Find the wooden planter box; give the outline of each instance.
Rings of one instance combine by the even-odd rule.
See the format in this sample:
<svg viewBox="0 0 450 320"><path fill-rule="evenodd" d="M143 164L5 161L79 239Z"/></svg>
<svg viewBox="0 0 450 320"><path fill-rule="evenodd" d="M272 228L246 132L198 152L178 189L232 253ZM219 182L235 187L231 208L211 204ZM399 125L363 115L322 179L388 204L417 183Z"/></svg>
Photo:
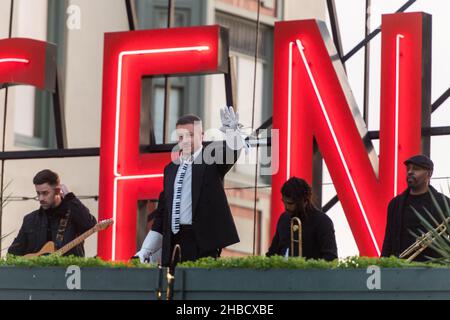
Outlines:
<svg viewBox="0 0 450 320"><path fill-rule="evenodd" d="M450 299L450 269L422 268L394 269L380 269L380 288L369 289L367 285L368 279L371 275L364 269L339 269L329 270L315 269L293 270L274 269L266 270L240 269L187 269L177 268L174 286L174 299L194 300L199 299L213 300L218 299L239 299L262 300L291 299L299 300L314 299ZM81 268L81 289L68 289L66 273L66 268L54 267L25 268L19 267L0 267L0 299L112 299L155 300L158 283L158 269L135 269ZM164 277L164 293L165 295L166 278Z"/></svg>

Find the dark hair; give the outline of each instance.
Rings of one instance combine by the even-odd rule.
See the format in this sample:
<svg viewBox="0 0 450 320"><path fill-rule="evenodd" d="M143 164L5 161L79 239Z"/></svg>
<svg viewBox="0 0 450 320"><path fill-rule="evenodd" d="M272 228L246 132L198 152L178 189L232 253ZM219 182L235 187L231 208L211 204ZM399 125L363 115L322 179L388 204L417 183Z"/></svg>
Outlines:
<svg viewBox="0 0 450 320"><path fill-rule="evenodd" d="M56 186L59 185L60 181L58 174L48 169L46 169L39 172L34 176L33 180L33 184L38 185L44 184L47 183L52 186Z"/></svg>
<svg viewBox="0 0 450 320"><path fill-rule="evenodd" d="M180 125L191 124L196 124L196 122L202 122L201 118L196 115L192 114L189 114L187 115L182 116L177 120L176 125L176 126Z"/></svg>
<svg viewBox="0 0 450 320"><path fill-rule="evenodd" d="M281 192L284 197L291 199L297 203L302 209L304 200L306 203L305 212L309 212L313 209L312 200L312 190L308 183L303 179L295 177L292 177L284 183L281 189Z"/></svg>

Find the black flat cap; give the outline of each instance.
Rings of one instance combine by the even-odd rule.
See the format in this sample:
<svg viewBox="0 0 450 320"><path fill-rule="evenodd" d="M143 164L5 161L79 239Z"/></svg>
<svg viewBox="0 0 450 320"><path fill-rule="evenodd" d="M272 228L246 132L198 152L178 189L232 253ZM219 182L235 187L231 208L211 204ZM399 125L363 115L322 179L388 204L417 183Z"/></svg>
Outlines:
<svg viewBox="0 0 450 320"><path fill-rule="evenodd" d="M416 155L411 157L405 161L404 162L405 165L412 164L419 166L428 170L433 170L434 166L434 165L431 159L428 157L424 155Z"/></svg>

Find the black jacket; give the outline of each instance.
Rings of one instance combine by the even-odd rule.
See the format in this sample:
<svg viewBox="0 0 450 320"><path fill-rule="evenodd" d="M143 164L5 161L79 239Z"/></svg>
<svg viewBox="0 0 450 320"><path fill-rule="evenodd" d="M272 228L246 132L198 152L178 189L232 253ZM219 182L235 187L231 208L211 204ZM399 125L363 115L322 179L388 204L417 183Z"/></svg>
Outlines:
<svg viewBox="0 0 450 320"><path fill-rule="evenodd" d="M17 236L8 250L9 254L17 255L21 256L30 253L38 252L47 241L47 228L50 223L52 240L57 244L57 249L68 243L89 229L96 225L96 221L95 217L91 215L88 209L77 199L73 193L69 193L63 199L60 205L54 211L54 216L49 220L45 211L41 208L29 214L24 217L22 226ZM68 224L65 230L63 241L59 244L55 242L60 219L64 217L70 208ZM68 251L65 255L85 256L83 243Z"/></svg>
<svg viewBox="0 0 450 320"><path fill-rule="evenodd" d="M308 214L307 218L302 218L302 256L308 259L324 259L330 261L337 258L337 248L333 223L331 219L327 215L316 209L312 209L314 210ZM278 255L285 255L287 249L290 248L291 240L291 236L290 234L292 214L288 212L284 212L280 217L277 224L276 232L274 236L266 256Z"/></svg>
<svg viewBox="0 0 450 320"><path fill-rule="evenodd" d="M401 244L401 236L403 228L403 214L409 193L409 189L407 189L402 193L395 197L389 202L387 220L384 239L381 256L386 257L393 255L398 257L403 251L407 247L412 244ZM450 199L445 196L430 185L429 188L441 208L445 208L444 197L450 205ZM439 217L435 217L437 221L441 222L443 220ZM421 260L420 257L424 255L423 253L414 260ZM430 252L428 248L426 251Z"/></svg>
<svg viewBox="0 0 450 320"><path fill-rule="evenodd" d="M222 248L240 242L224 189L224 177L238 159L239 152L230 150L223 142L215 142L203 149L199 156L203 161L197 158L192 165L192 225L198 247L202 251L210 251ZM170 258L172 207L174 188L174 183L179 165L172 162L164 168L164 189L160 196L152 230L159 232L163 235L162 260L162 265L169 266ZM209 156L210 153L216 159L213 164ZM232 161L224 162L225 157Z"/></svg>

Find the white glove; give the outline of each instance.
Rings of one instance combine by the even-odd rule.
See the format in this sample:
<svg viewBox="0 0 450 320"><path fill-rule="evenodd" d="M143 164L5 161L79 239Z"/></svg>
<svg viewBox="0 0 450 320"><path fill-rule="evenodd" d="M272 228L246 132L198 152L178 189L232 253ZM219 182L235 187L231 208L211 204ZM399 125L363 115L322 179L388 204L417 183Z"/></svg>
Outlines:
<svg viewBox="0 0 450 320"><path fill-rule="evenodd" d="M143 263L152 258L150 257L154 258L151 260L153 260L158 257L155 254L158 250L161 251L163 235L155 231L151 230L147 235L140 250L134 256L138 256L141 262ZM155 257L151 256L155 255Z"/></svg>
<svg viewBox="0 0 450 320"><path fill-rule="evenodd" d="M221 118L222 126L220 130L225 133L229 130L237 130L243 126L239 123L239 114L236 112L235 114L233 107L229 106L231 107L226 107L222 109L220 109L220 114Z"/></svg>
<svg viewBox="0 0 450 320"><path fill-rule="evenodd" d="M162 250L161 248L157 250L157 251L150 255L149 260L150 264L151 263L159 264L161 261Z"/></svg>
<svg viewBox="0 0 450 320"><path fill-rule="evenodd" d="M226 134L225 140L229 148L233 150L238 150L244 147L247 154L250 147L248 139L246 141L247 135L240 130L244 126L239 123L239 116L238 112L235 113L232 106L220 109L220 113L222 125L223 126L219 129Z"/></svg>

